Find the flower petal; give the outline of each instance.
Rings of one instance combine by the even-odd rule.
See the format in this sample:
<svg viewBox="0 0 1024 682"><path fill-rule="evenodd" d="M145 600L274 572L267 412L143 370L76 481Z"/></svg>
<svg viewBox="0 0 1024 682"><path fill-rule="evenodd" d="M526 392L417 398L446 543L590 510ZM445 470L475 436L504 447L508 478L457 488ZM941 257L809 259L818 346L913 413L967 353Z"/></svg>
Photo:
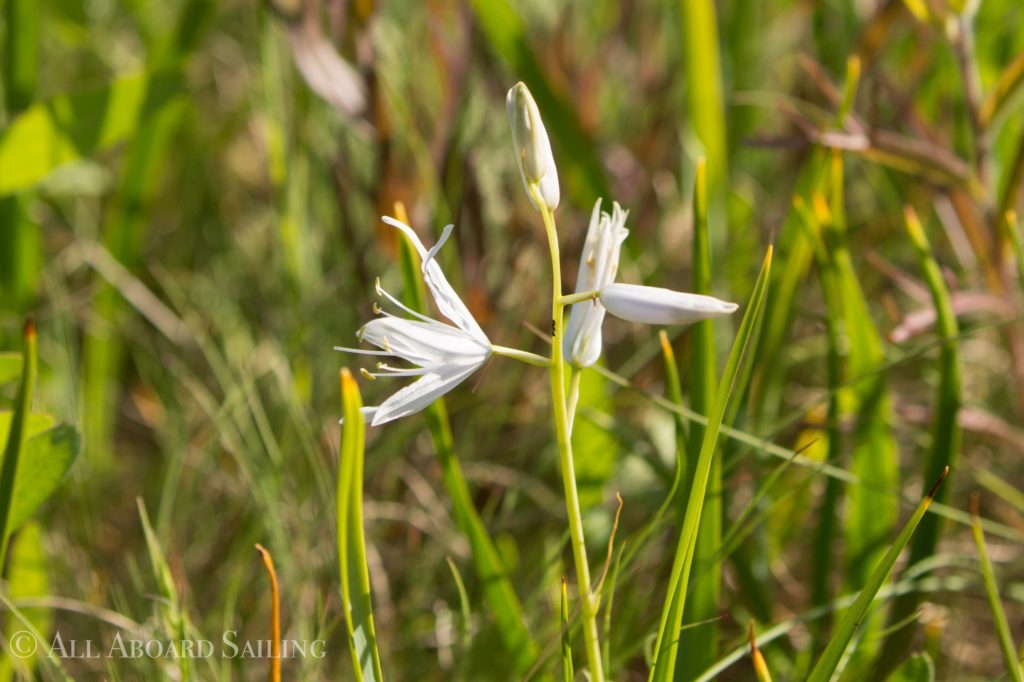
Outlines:
<svg viewBox="0 0 1024 682"><path fill-rule="evenodd" d="M427 322L387 316L373 319L359 331L359 338L393 355L420 366L436 365L452 361L476 360L489 354L467 334L458 328L435 321Z"/></svg>
<svg viewBox="0 0 1024 682"><path fill-rule="evenodd" d="M440 312L458 327L474 338L477 343L484 347L490 348L490 343L485 334L447 280L433 256L449 237L453 228L452 224L446 226L437 244L428 252L412 228L393 218L386 216L381 218L385 223L402 231L412 242L422 259L422 274Z"/></svg>
<svg viewBox="0 0 1024 682"><path fill-rule="evenodd" d="M387 399L378 407L370 423L375 426L418 412L451 390L479 368L483 361L476 363L454 364L444 366L436 371L428 373L411 384L402 388Z"/></svg>
<svg viewBox="0 0 1024 682"><path fill-rule="evenodd" d="M614 283L602 288L600 300L609 313L626 320L648 324L687 324L705 319L726 315L735 311L739 305L709 296L674 291L662 288L620 283Z"/></svg>

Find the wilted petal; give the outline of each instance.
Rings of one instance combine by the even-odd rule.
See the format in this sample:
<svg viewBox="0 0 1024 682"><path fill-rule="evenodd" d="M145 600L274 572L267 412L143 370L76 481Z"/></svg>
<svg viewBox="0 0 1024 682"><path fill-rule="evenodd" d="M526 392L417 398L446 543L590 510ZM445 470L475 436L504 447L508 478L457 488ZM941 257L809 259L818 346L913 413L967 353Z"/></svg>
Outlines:
<svg viewBox="0 0 1024 682"><path fill-rule="evenodd" d="M730 314L738 308L737 304L725 301L709 296L674 291L662 288L619 283L615 283L602 288L600 300L607 310L614 315L623 319L639 323L665 325L672 324L687 324L706 319Z"/></svg>

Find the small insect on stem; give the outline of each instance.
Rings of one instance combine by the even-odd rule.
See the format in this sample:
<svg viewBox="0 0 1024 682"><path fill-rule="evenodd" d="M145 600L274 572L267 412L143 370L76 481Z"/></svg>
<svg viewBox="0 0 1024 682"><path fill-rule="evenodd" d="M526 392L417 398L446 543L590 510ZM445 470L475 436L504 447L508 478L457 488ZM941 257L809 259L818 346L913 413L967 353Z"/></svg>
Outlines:
<svg viewBox="0 0 1024 682"><path fill-rule="evenodd" d="M554 319L552 319L551 322L551 333L552 337L554 337L556 333L556 323Z"/></svg>

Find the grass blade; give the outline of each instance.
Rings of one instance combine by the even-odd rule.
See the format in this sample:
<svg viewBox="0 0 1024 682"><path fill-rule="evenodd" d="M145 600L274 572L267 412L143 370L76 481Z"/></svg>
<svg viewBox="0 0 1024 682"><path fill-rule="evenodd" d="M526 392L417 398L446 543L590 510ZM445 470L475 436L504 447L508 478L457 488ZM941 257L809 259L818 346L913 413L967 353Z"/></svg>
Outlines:
<svg viewBox="0 0 1024 682"><path fill-rule="evenodd" d="M1016 682L1024 682L1024 673L1021 666L1005 612L1000 598L992 564L988 553L980 520L979 511L979 501L976 494L971 500L972 532L978 554L980 569L985 588L986 596L996 629L1006 668L1010 678Z"/></svg>
<svg viewBox="0 0 1024 682"><path fill-rule="evenodd" d="M560 601L560 621L561 643L561 654L563 678L564 682L573 682L574 678L574 670L572 658L569 612L567 589L567 582L564 575L561 580Z"/></svg>
<svg viewBox="0 0 1024 682"><path fill-rule="evenodd" d="M941 346L936 369L940 378L936 395L936 405L931 452L924 471L924 481L934 480L946 467L954 467L959 454L960 432L958 417L961 390L960 369L956 339L959 335L959 328L949 292L939 267L933 256L921 223L912 208L905 207L905 224L936 311L936 331L944 342ZM933 514L925 517L911 544L908 567L934 554L941 530L941 517ZM882 669L886 670L900 662L907 650L915 628L905 627L894 630L888 637L879 659ZM890 613L889 624L896 624L913 615L920 603L922 597L918 592L909 592L896 600ZM944 502L947 496L939 492L937 502Z"/></svg>
<svg viewBox="0 0 1024 682"><path fill-rule="evenodd" d="M689 653L677 660L676 675L683 680L693 679L716 659L718 627L714 619L717 613L721 586L719 550L721 545L723 505L722 492L722 466L720 457L712 459L704 508L698 533L694 561L698 569L684 623L689 624L704 623L698 627L687 628L680 637L680 647ZM694 324L691 331L693 348L690 369L690 403L693 410L701 414L708 414L714 402L717 367L714 321L709 319ZM711 295L711 246L709 236L707 170L705 160L697 162L693 198L693 264L692 291L698 294ZM703 425L692 424L686 448L689 453L699 452L705 433ZM685 489L692 489L692 478L688 478ZM701 4L686 2L687 6Z"/></svg>
<svg viewBox="0 0 1024 682"><path fill-rule="evenodd" d="M269 552L261 544L256 544L255 547L260 556L268 575L271 591L271 666L269 678L271 682L281 682L281 657L280 653L281 641L279 584L272 557Z"/></svg>
<svg viewBox="0 0 1024 682"><path fill-rule="evenodd" d="M888 577L896 561L908 543L942 483L948 473L948 467L925 496L873 571L854 603L846 613L833 636L808 677L808 682L829 682L848 646L867 616L872 601Z"/></svg>
<svg viewBox="0 0 1024 682"><path fill-rule="evenodd" d="M344 418L338 468L336 524L342 599L355 678L360 682L380 682L382 678L381 665L374 626L362 515L362 481L365 446L365 423L360 411L362 403L357 383L347 369L341 369L340 384Z"/></svg>
<svg viewBox="0 0 1024 682"><path fill-rule="evenodd" d="M665 603L653 652L653 665L649 678L653 682L661 682L673 679L678 648L678 637L684 612L689 578L711 465L724 415L749 342L757 325L767 291L771 267L772 251L770 246L742 321L717 390L714 405L709 417L695 469L692 487L676 551Z"/></svg>
<svg viewBox="0 0 1024 682"><path fill-rule="evenodd" d="M24 364L10 429L7 436L2 465L0 469L0 566L4 566L11 527L11 515L14 504L15 486L20 459L24 451L28 433L27 425L37 373L37 340L34 322L30 318L24 326Z"/></svg>

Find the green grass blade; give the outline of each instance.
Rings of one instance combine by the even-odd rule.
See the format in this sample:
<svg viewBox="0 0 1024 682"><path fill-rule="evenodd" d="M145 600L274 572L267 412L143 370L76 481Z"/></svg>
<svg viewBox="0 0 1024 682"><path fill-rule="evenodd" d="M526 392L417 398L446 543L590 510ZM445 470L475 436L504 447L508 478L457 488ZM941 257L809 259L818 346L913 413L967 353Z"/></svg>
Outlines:
<svg viewBox="0 0 1024 682"><path fill-rule="evenodd" d="M452 574L456 587L459 600L459 610L460 616L459 633L460 657L464 657L468 653L471 641L471 610L468 593L461 575L455 563L450 557L446 557L446 561Z"/></svg>
<svg viewBox="0 0 1024 682"><path fill-rule="evenodd" d="M695 471L668 587L666 602L662 612L653 654L654 663L649 678L653 682L661 682L673 679L678 648L678 639L684 611L690 571L713 457L716 449L719 432L732 391L749 342L757 325L767 291L771 267L772 249L770 246L739 329L717 390L713 408L710 412Z"/></svg>
<svg viewBox="0 0 1024 682"><path fill-rule="evenodd" d="M895 540L890 546L870 576L854 603L845 614L833 636L808 677L808 682L829 682L852 639L860 628L868 614L871 604L879 590L887 579L901 553L908 543L932 501L936 492L949 472L947 468L924 497Z"/></svg>
<svg viewBox="0 0 1024 682"><path fill-rule="evenodd" d="M592 203L594 196L609 196L603 167L597 155L597 147L582 128L575 112L552 87L527 39L527 27L509 0L471 0L470 5L473 10L482 33L491 49L506 63L511 73L526 84L534 96L555 149L559 175L576 202L581 205ZM559 156L558 150L566 150Z"/></svg>
<svg viewBox="0 0 1024 682"><path fill-rule="evenodd" d="M574 669L572 657L569 611L566 579L563 577L561 581L560 598L560 616L561 650L562 670L564 682L573 682L574 678Z"/></svg>
<svg viewBox="0 0 1024 682"><path fill-rule="evenodd" d="M32 105L0 133L0 196L24 190L42 181L56 168L106 149L135 135L137 130L150 121L166 105L182 95L181 73L173 70L132 76L117 80L103 88L58 97Z"/></svg>
<svg viewBox="0 0 1024 682"><path fill-rule="evenodd" d="M718 32L715 4L712 0L681 0L683 58L687 87L687 104L694 131L702 146L702 155L707 158L708 191L717 210L722 212L721 219L713 222L724 225L724 207L727 179L726 115L724 107Z"/></svg>
<svg viewBox="0 0 1024 682"><path fill-rule="evenodd" d="M346 368L339 375L344 419L338 468L336 522L342 600L355 678L361 682L379 682L383 679L373 617L362 514L363 466L365 447L365 423L360 411L362 404L357 383Z"/></svg>
<svg viewBox="0 0 1024 682"><path fill-rule="evenodd" d="M721 586L719 550L721 545L723 505L721 457L712 459L703 511L697 538L694 560L697 570L691 597L683 623L702 625L684 630L678 646L688 654L677 659L676 674L679 680L692 680L716 659L718 629L714 619L717 613ZM689 390L691 409L701 414L708 414L714 402L717 367L714 321L710 319L693 324ZM711 247L709 234L707 168L706 162L702 159L697 162L693 198L693 261L692 292L699 294L711 295ZM687 445L687 452L699 452L705 433L704 426L693 424L690 429ZM699 6L704 2L685 2L686 6ZM687 479L686 491L692 488L692 479Z"/></svg>
<svg viewBox="0 0 1024 682"><path fill-rule="evenodd" d="M2 464L0 468L0 566L4 565L6 556L8 541L12 526L11 521L19 462L23 455L28 434L28 422L37 373L37 340L34 322L30 319L24 326L24 365L16 400L10 429L7 435Z"/></svg>
<svg viewBox="0 0 1024 682"><path fill-rule="evenodd" d="M949 292L938 264L935 260L922 225L912 208L905 207L905 225L936 312L936 332L945 342L940 347L936 369L939 376L931 450L923 472L925 481L933 480L947 467L955 467L959 455L960 435L958 416L961 399L961 372L956 339L959 335L959 328ZM912 566L935 553L942 527L942 517L932 514L924 518L911 544L908 566ZM915 628L905 627L895 630L890 634L880 655L880 664L884 671L900 662L908 648ZM895 601L888 622L894 624L912 616L920 604L921 594L911 591ZM935 500L941 503L949 496L940 492Z"/></svg>
<svg viewBox="0 0 1024 682"><path fill-rule="evenodd" d="M1017 222L1016 212L1012 211L1008 211L1005 215L1002 222L1006 238L1009 243L1016 262L1016 268L1022 293L1024 293L1024 240L1021 235L1021 229Z"/></svg>
<svg viewBox="0 0 1024 682"><path fill-rule="evenodd" d="M512 586L500 555L477 510L456 453L445 399L437 399L425 410L434 448L442 470L442 480L452 504L452 513L457 526L469 541L474 567L503 643L510 653L517 673L526 674L537 658L537 648L529 633L521 604ZM403 280L403 297L410 308L418 312L427 312L419 257L404 234L399 240L400 263ZM396 205L396 218L408 224L408 217L403 206Z"/></svg>
<svg viewBox="0 0 1024 682"><path fill-rule="evenodd" d="M1007 671L1011 679L1017 682L1024 682L1024 675L1010 629L1006 614L1002 605L992 564L987 550L978 510L978 499L976 495L972 500L972 533L978 554L980 571L983 579L987 600L994 622Z"/></svg>

